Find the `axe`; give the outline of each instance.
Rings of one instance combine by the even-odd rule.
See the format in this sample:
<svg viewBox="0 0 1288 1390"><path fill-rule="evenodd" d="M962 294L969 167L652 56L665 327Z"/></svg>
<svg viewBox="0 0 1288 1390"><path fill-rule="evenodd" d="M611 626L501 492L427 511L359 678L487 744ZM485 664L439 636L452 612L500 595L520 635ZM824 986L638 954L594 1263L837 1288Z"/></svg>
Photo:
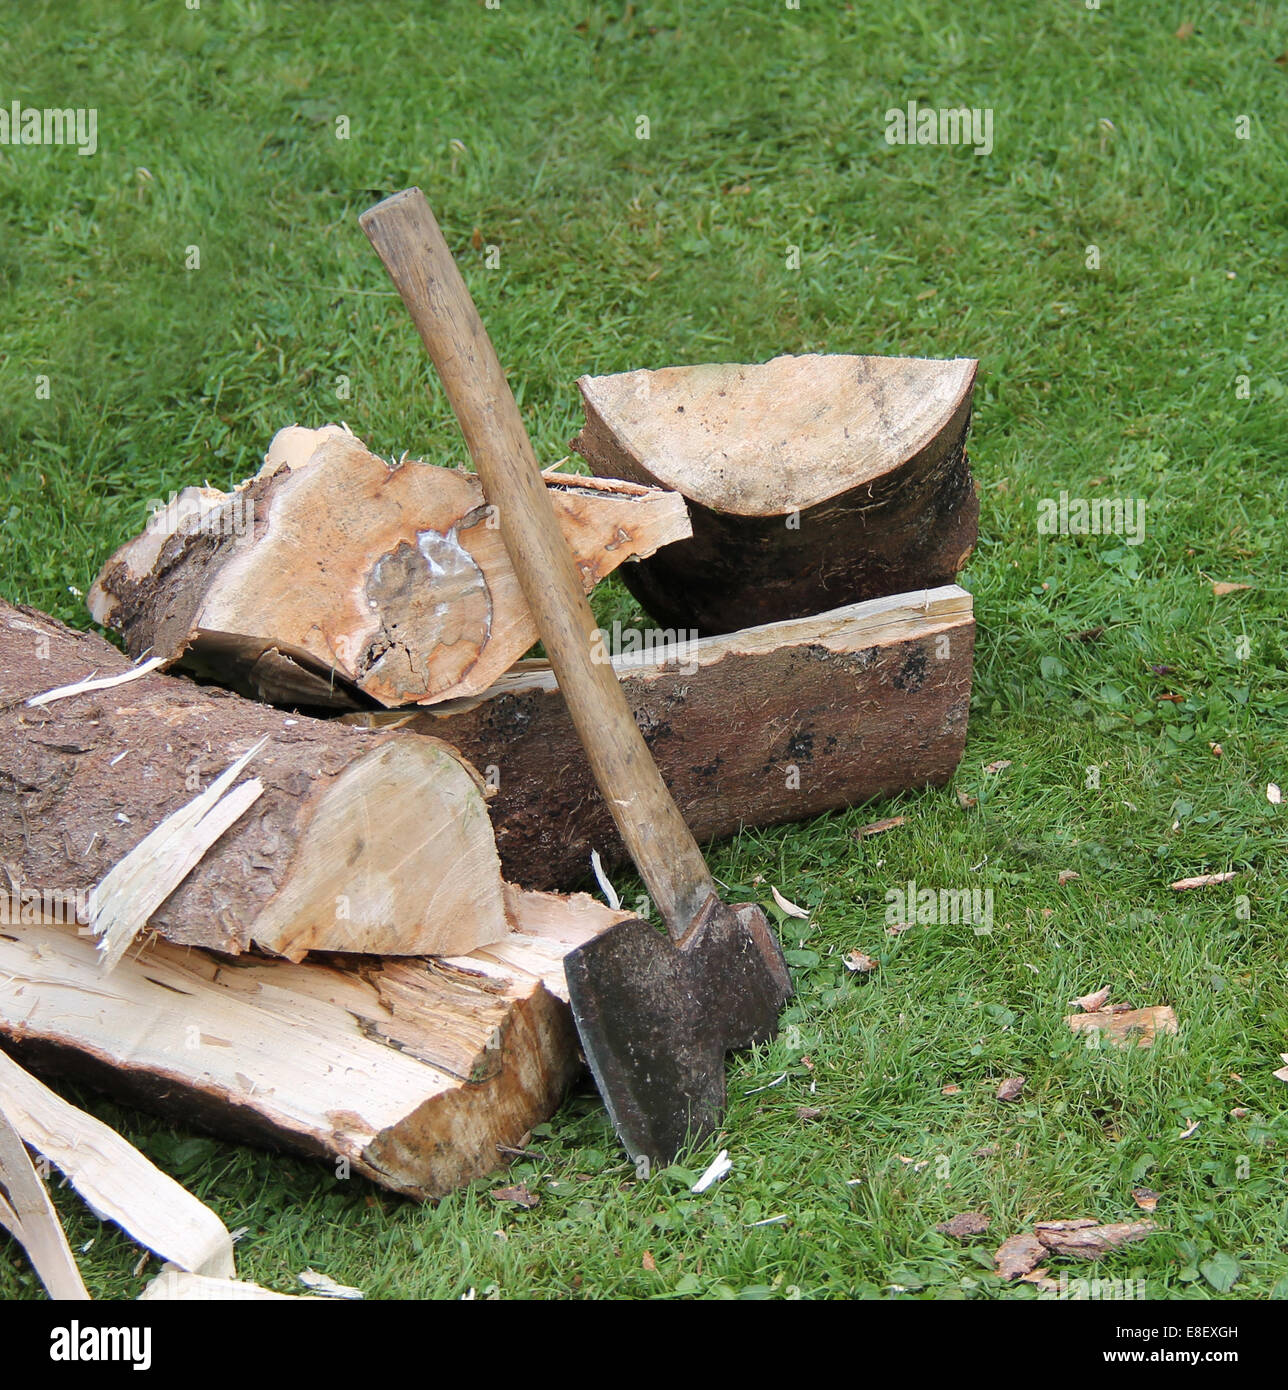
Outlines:
<svg viewBox="0 0 1288 1390"><path fill-rule="evenodd" d="M378 203L359 219L419 330L459 422L488 501L498 509L502 537L602 795L667 928L666 936L639 918L620 923L565 958L572 1008L585 1054L618 1135L632 1158L667 1163L685 1146L719 1127L725 1107L725 1053L775 1036L780 1008L793 991L781 949L763 911L754 904L725 905L719 898L703 857L652 758L596 634L596 625L510 388L465 283L421 190L413 187Z"/></svg>

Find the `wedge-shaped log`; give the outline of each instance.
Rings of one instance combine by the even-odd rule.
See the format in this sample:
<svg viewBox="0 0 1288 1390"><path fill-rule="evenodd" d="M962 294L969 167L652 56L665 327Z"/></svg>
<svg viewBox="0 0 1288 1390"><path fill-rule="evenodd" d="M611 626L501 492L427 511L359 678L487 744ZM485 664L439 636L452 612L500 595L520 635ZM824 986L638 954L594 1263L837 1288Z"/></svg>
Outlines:
<svg viewBox="0 0 1288 1390"><path fill-rule="evenodd" d="M0 863L8 866L12 881L0 885L0 923L34 909L47 893L59 894L60 910L86 911L88 891L153 829L256 743L268 738L246 771L262 781L263 793L215 842L150 919L152 928L173 942L237 953L252 945L296 960L311 950L412 954L463 952L504 937L509 930L500 868L479 774L439 741L390 736L286 713L156 672L107 689L87 691L32 708L28 699L91 675L112 677L132 669L120 652L96 635L74 631L34 610L0 604Z"/></svg>
<svg viewBox="0 0 1288 1390"><path fill-rule="evenodd" d="M824 614L615 658L614 665L637 722L686 820L700 840L731 835L740 828L796 820L902 790L948 782L960 759L967 729L974 637L971 595L955 585L856 604ZM543 662L527 662L479 698L451 702L414 714L387 712L346 716L347 720L438 736L460 748L499 790L489 804L506 877L530 887L569 887L584 881L592 848L608 863L622 862L626 853L597 789L552 673Z"/></svg>
<svg viewBox="0 0 1288 1390"><path fill-rule="evenodd" d="M231 494L189 488L110 558L90 591L89 609L96 620L121 632L128 650L184 662L256 697L294 706L363 704L354 691L385 707L430 702L484 690L537 641L537 632L490 509L474 474L415 461L386 463L342 427L289 428L276 435L261 472ZM691 534L682 498L653 489L547 474L548 487L587 591L624 561Z"/></svg>
<svg viewBox="0 0 1288 1390"><path fill-rule="evenodd" d="M505 1151L554 1112L580 1065L562 968L563 955L627 916L583 896L563 900L509 890L516 930L492 947L448 960L267 962L246 957L234 962L160 943L103 978L91 943L66 926L40 923L0 927L0 1043L37 1070L78 1078L124 1101L218 1135L336 1161L395 1191L419 1198L438 1196L505 1165Z"/></svg>
<svg viewBox="0 0 1288 1390"><path fill-rule="evenodd" d="M580 379L587 423L572 444L599 475L675 489L689 501L694 536L623 572L624 580L649 613L664 626L696 627L707 634L816 613L873 597L950 583L971 552L977 535L978 505L965 452L976 361L807 354L779 357L761 365L711 364Z"/></svg>

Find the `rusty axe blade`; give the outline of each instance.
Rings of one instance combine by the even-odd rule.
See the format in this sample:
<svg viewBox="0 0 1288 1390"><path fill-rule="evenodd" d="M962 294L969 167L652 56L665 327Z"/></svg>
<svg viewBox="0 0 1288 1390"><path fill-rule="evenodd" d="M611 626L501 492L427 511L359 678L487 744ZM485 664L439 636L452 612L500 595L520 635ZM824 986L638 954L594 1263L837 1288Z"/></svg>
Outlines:
<svg viewBox="0 0 1288 1390"><path fill-rule="evenodd" d="M654 763L610 663L602 660L598 630L511 390L455 261L419 188L392 195L359 219L410 312L451 401L489 502L498 509L502 537L604 800L669 930L671 942L638 921L624 923L568 959L577 1019L603 1097L631 1154L664 1160L718 1122L724 1103L724 1051L773 1035L779 1006L791 991L786 966L763 912L721 904L702 856Z"/></svg>
<svg viewBox="0 0 1288 1390"><path fill-rule="evenodd" d="M708 1135L720 1125L726 1102L725 1053L773 1038L780 1009L793 990L780 947L760 907L750 904L727 906L713 895L684 939L673 942L640 918L621 923L564 958L573 1012L587 1059L621 1142L633 1158L668 1163L683 1147Z"/></svg>

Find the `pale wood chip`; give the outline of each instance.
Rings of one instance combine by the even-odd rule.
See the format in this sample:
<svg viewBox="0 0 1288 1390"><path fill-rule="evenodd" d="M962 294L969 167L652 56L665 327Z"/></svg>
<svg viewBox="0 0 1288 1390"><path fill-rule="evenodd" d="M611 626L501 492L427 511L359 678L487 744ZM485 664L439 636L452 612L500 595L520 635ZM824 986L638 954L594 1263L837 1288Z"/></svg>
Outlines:
<svg viewBox="0 0 1288 1390"><path fill-rule="evenodd" d="M1111 1045L1122 1047L1132 1046L1151 1047L1158 1033L1177 1035L1178 1023L1174 1012L1168 1005L1140 1009L1104 1009L1065 1017L1066 1025L1076 1033L1097 1034Z"/></svg>
<svg viewBox="0 0 1288 1390"><path fill-rule="evenodd" d="M791 902L782 895L777 888L771 885L771 893L778 907L789 916L799 919L807 919L810 915L808 911Z"/></svg>
<svg viewBox="0 0 1288 1390"><path fill-rule="evenodd" d="M903 825L906 821L906 816L898 815L873 822L853 831L854 838L862 838L879 834Z"/></svg>
<svg viewBox="0 0 1288 1390"><path fill-rule="evenodd" d="M1237 876L1238 870L1214 874L1206 874L1174 881L1170 884L1171 890L1180 891L1217 885L1227 882Z"/></svg>

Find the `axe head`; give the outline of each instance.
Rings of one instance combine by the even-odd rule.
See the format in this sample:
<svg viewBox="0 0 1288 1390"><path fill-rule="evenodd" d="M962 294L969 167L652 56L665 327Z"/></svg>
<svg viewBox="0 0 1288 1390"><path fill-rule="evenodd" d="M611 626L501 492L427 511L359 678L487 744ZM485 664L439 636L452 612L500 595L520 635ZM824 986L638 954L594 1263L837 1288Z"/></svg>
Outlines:
<svg viewBox="0 0 1288 1390"><path fill-rule="evenodd" d="M684 1146L718 1129L725 1109L725 1053L774 1037L780 1010L793 991L780 946L761 908L752 904L726 905L712 894L683 938L674 941L640 918L620 923L564 958L572 1009L586 1057L619 1137L632 1158L668 1164Z"/></svg>

